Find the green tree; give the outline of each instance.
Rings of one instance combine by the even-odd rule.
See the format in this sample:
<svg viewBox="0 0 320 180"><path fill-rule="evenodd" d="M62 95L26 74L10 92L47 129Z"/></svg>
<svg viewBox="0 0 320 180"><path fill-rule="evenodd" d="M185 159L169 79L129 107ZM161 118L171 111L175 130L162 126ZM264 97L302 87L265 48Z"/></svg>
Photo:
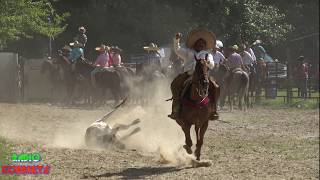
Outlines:
<svg viewBox="0 0 320 180"><path fill-rule="evenodd" d="M59 16L52 7L51 3L47 0L40 0L36 1L28 0L1 0L0 9L0 49L2 49L8 45L8 43L16 41L22 38L30 38L34 36L34 34L38 34L50 37L54 37L65 30L66 25L63 25L63 20L68 16L67 12ZM48 18L52 19L50 24Z"/></svg>

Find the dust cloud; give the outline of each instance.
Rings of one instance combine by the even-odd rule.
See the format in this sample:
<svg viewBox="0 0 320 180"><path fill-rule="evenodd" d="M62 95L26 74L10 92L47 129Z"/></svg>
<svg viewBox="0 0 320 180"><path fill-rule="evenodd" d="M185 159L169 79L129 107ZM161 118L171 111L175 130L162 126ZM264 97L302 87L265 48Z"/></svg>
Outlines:
<svg viewBox="0 0 320 180"><path fill-rule="evenodd" d="M145 96L152 97L142 106L137 106L125 107L116 113L109 119L107 121L111 126L117 123L122 124L128 124L136 119L140 119L142 121L137 125L132 127L126 131L120 131L118 135L120 139L137 126L141 128L141 131L133 135L129 138L123 141L127 149L135 149L141 152L145 155L154 157L162 163L171 163L177 165L187 165L193 162L195 156L191 155L188 155L182 147L185 141L184 134L180 126L173 120L166 116L171 113L171 102L166 102L165 100L171 97L170 84L166 81L159 80L151 86L153 87L144 88L144 92L139 91L142 89L135 89L136 93L144 93ZM193 140L195 135L192 133Z"/></svg>

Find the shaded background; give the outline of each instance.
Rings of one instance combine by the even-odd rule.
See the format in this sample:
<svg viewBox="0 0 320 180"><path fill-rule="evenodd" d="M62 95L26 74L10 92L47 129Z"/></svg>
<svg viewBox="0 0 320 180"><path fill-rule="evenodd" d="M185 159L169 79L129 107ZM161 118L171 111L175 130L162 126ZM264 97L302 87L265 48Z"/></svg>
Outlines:
<svg viewBox="0 0 320 180"><path fill-rule="evenodd" d="M65 31L58 35L54 40L52 44L53 48L53 54L61 47L65 44L71 42L77 31L78 27L82 25L87 28L88 43L86 47L86 57L90 59L95 58L96 52L92 49L102 43L110 45L117 45L125 50L123 56L126 57L130 54L143 52L142 47L154 41L159 46L171 44L171 39L176 32L181 32L186 36L187 32L196 27L206 27L214 32L218 38L224 42L225 46L238 43L244 40L252 42L257 39L262 39L267 50L273 57L278 59L283 62L288 61L293 61L300 55L306 56L308 61L313 64L319 64L319 0L284 0L280 1L274 0L186 0L182 1L178 0L77 0L52 0L51 3L58 13L70 12L70 16L66 20L67 27ZM11 44L4 50L18 52L26 57L42 57L48 53L48 45L49 41L48 37L38 35L34 35L33 39L22 39L19 41ZM290 55L291 59L287 59L286 52L286 47L291 47Z"/></svg>

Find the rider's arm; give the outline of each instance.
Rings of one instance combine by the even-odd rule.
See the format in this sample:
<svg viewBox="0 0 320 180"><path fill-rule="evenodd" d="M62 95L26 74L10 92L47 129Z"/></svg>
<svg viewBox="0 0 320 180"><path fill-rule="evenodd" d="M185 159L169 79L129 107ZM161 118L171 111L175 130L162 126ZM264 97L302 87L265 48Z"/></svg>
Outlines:
<svg viewBox="0 0 320 180"><path fill-rule="evenodd" d="M213 69L214 67L214 63L213 56L209 53L207 58L208 62L208 65L209 69Z"/></svg>
<svg viewBox="0 0 320 180"><path fill-rule="evenodd" d="M188 49L184 48L183 49L180 45L179 39L174 38L173 41L173 45L175 53L182 59L185 60L187 59L188 51Z"/></svg>

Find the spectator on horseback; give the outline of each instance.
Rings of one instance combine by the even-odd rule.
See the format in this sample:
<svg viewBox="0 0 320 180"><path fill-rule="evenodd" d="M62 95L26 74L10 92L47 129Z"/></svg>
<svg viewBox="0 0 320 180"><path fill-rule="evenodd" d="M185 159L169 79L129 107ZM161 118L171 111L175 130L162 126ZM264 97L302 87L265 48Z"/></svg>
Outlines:
<svg viewBox="0 0 320 180"><path fill-rule="evenodd" d="M251 56L255 64L257 60L257 59L253 51L248 42L247 40L244 44L245 48L245 52L246 50L249 54L250 53Z"/></svg>
<svg viewBox="0 0 320 180"><path fill-rule="evenodd" d="M112 46L110 49L110 54L112 59L113 67L121 67L121 57L120 53L122 52L122 48L121 50L118 46Z"/></svg>
<svg viewBox="0 0 320 180"><path fill-rule="evenodd" d="M266 52L266 51L262 45L262 41L261 40L257 40L253 43L252 48L255 53L255 55L256 59L263 58L265 58Z"/></svg>
<svg viewBox="0 0 320 180"><path fill-rule="evenodd" d="M74 39L74 41L77 41L82 44L81 48L85 48L85 46L87 42L87 37L85 33L86 33L86 31L85 27L82 26L78 28L79 33L78 33Z"/></svg>
<svg viewBox="0 0 320 180"><path fill-rule="evenodd" d="M148 59L147 66L148 71L152 71L150 72L157 71L161 71L161 56L159 52L160 48L154 43L150 43L149 46L146 46L142 48L146 51L147 51L147 55Z"/></svg>
<svg viewBox="0 0 320 180"><path fill-rule="evenodd" d="M69 44L72 48L71 52L70 52L69 56L62 56L65 61L69 62L70 65L71 63L71 70L74 71L75 71L75 65L78 59L82 58L84 57L83 50L81 47L82 47L82 44L77 41L75 41Z"/></svg>
<svg viewBox="0 0 320 180"><path fill-rule="evenodd" d="M247 72L254 73L255 73L255 70L254 65L255 61L254 60L250 54L250 53L245 50L246 48L245 44L241 44L239 50L241 56L243 61L244 67L245 68L247 69Z"/></svg>
<svg viewBox="0 0 320 180"><path fill-rule="evenodd" d="M187 38L186 43L186 47L181 47L180 41L182 34L178 32L173 40L173 45L175 52L184 62L184 73L179 74L171 83L172 99L173 99L172 106L172 113L168 117L176 120L180 118L181 101L180 97L184 87L185 82L193 73L195 69L196 59L200 59L203 58L207 60L208 66L211 70L214 66L213 56L210 51L215 47L216 41L215 35L211 32L205 29L197 29L190 32ZM210 79L209 86L209 95L210 101L214 102L211 107L211 112L209 119L213 120L219 118L217 111L216 103L218 99L220 91L218 85ZM205 58L201 57L205 54Z"/></svg>
<svg viewBox="0 0 320 180"><path fill-rule="evenodd" d="M220 63L223 63L225 60L225 56L219 51L221 48L221 44L222 42L218 40L217 39L215 48L213 48L212 53L211 53L213 57L214 65L214 67L212 71L209 72L215 77L217 74ZM222 46L223 48L223 45Z"/></svg>
<svg viewBox="0 0 320 180"><path fill-rule="evenodd" d="M216 50L222 53L223 54L224 53L223 50L223 45L222 41L218 40L216 40Z"/></svg>
<svg viewBox="0 0 320 180"><path fill-rule="evenodd" d="M234 46L229 46L230 55L228 57L226 63L229 67L231 71L235 70L236 69L242 69L243 67L243 61L241 55L236 52L238 50L238 46L236 45L232 45Z"/></svg>
<svg viewBox="0 0 320 180"><path fill-rule="evenodd" d="M225 60L225 56L221 53L220 48L221 50L221 46L220 42L222 43L223 42L219 41L217 39L215 48L213 48L212 52L213 60L216 68L217 67L218 67L220 63L221 63ZM223 45L222 46L223 48Z"/></svg>
<svg viewBox="0 0 320 180"><path fill-rule="evenodd" d="M99 54L94 64L95 68L91 73L91 80L93 87L96 87L95 78L96 73L106 70L104 69L109 67L108 61L109 62L110 55L108 51L111 49L107 46L103 44L102 43L100 47L96 47L95 50L99 52Z"/></svg>

